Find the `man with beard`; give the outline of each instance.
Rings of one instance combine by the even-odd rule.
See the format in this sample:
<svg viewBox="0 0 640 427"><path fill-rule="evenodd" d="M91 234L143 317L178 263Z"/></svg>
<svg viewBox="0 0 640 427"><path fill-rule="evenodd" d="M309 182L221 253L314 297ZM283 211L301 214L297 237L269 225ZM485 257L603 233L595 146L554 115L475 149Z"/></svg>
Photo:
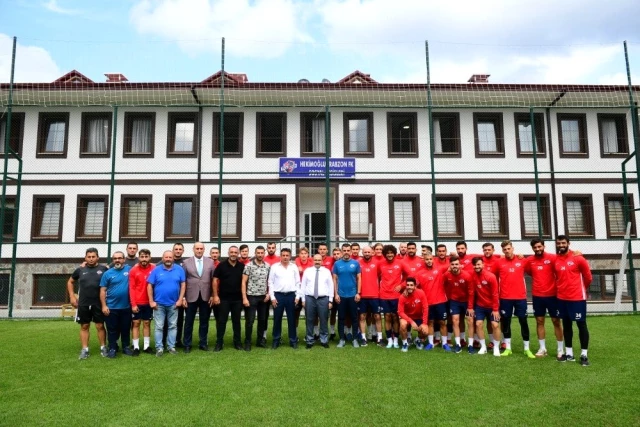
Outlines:
<svg viewBox="0 0 640 427"><path fill-rule="evenodd" d="M447 302L448 301L444 287L443 274L446 270L444 267L436 268L433 263L433 254L427 253L424 258L425 269L419 272L416 279L421 289L425 292L429 307L428 330L428 344L423 348L428 351L434 349L434 328L440 330L442 338L442 347L444 351L451 352L452 350L447 341L447 335L446 324L448 311Z"/></svg>
<svg viewBox="0 0 640 427"><path fill-rule="evenodd" d="M128 278L130 267L124 264L125 258L123 252L119 251L114 253L112 257L113 267L102 274L100 282L100 299L107 329L109 350L107 356L109 358L115 358L118 346L118 339L121 340L123 354L130 356L134 354L129 347L130 342L131 320L131 309L129 295L129 283Z"/></svg>
<svg viewBox="0 0 640 427"><path fill-rule="evenodd" d="M185 270L186 284L185 296L186 296L186 316L184 327L184 353L190 353L192 345L193 330L194 326L196 313L199 313L199 348L204 351L208 351L208 343L209 321L211 313L212 298L212 276L215 267L211 258L204 257L205 248L203 242L196 242L193 247L193 252L194 256L186 259L183 264L183 269Z"/></svg>
<svg viewBox="0 0 640 427"><path fill-rule="evenodd" d="M425 263L423 258L417 255L417 246L415 242L408 242L406 245L406 254L402 260L402 270L404 277L416 277L421 271L425 269Z"/></svg>
<svg viewBox="0 0 640 427"><path fill-rule="evenodd" d="M153 315L153 311L150 306L147 288L147 279L156 265L150 263L151 254L149 249L140 249L138 256L138 263L129 271L129 291L132 314L133 331L132 329L133 356L139 356L140 352L139 339L141 321L143 328L143 352L150 354L153 353L150 343L150 325Z"/></svg>
<svg viewBox="0 0 640 427"><path fill-rule="evenodd" d="M469 302L469 290L473 283L473 279L471 274L462 270L457 256L451 256L449 270L443 274L443 280L446 293L449 300L449 312L452 324L455 340L453 351L460 354L462 346L461 339L460 317L465 315ZM473 317L467 317L467 320L470 333L473 333ZM474 353L472 337L467 351L471 354Z"/></svg>
<svg viewBox="0 0 640 427"><path fill-rule="evenodd" d="M253 325L257 314L258 321L256 347L266 348L266 334L268 314L268 280L270 265L264 261L265 250L263 246L257 246L255 252L253 260L247 265L244 268L242 279L242 290L243 304L245 308L245 336L244 351L251 351L251 342L253 331Z"/></svg>
<svg viewBox="0 0 640 427"><path fill-rule="evenodd" d="M280 261L280 257L276 254L276 243L274 242L268 242L266 248L267 253L265 257L264 258L264 262L268 264L270 266ZM326 244L325 247L326 249Z"/></svg>
<svg viewBox="0 0 640 427"><path fill-rule="evenodd" d="M418 337L423 340L428 332L426 324L429 310L428 305L428 298L422 290L416 288L416 281L413 277L406 278L406 288L404 292L400 297L398 303L398 313L400 320L400 324L399 328L402 341L401 352L407 352L409 347L408 340L408 332L410 327L418 331Z"/></svg>
<svg viewBox="0 0 640 427"><path fill-rule="evenodd" d="M386 335L388 342L386 348L399 348L398 337L399 331L398 312L398 300L404 288L402 270L402 260L397 257L397 249L392 245L385 245L383 249L383 254L386 260L379 266L380 274L380 296L381 310L385 315L385 325Z"/></svg>
<svg viewBox="0 0 640 427"><path fill-rule="evenodd" d="M239 250L237 246L230 246L228 252L228 258L224 261L214 270L213 277L213 304L218 306L218 311L216 320L217 338L214 352L219 352L223 349L224 337L229 314L231 314L232 323L234 348L237 350L242 350L241 339L241 314L243 306L242 295L242 279L245 266L238 258Z"/></svg>
<svg viewBox="0 0 640 427"><path fill-rule="evenodd" d="M183 347L182 338L184 319L184 315L186 303L186 300L182 300L180 306L177 306L176 338L176 348L180 348ZM173 263L181 267L182 267L184 260L182 256L184 252L184 245L181 243L174 243L172 250L173 256ZM168 328L168 317L165 317L165 323L163 331L163 343L166 344L166 340Z"/></svg>
<svg viewBox="0 0 640 427"><path fill-rule="evenodd" d="M333 280L335 292L334 300L338 305L338 329L340 337L338 348L343 348L350 334L351 335L353 347L359 347L357 336L358 317L357 312L357 305L360 300L361 282L361 272L359 262L353 258L353 246L346 243L342 245L343 257L334 264L333 271ZM347 317L349 321L347 325L345 321ZM345 329L351 331L347 334Z"/></svg>
<svg viewBox="0 0 640 427"><path fill-rule="evenodd" d="M401 243L400 243L398 248L398 252L396 255L397 258L401 260L406 256L408 248L406 247L408 246L407 243L403 242ZM383 256L384 254L384 249L383 251Z"/></svg>
<svg viewBox="0 0 640 427"><path fill-rule="evenodd" d="M328 253L329 252L327 244L323 242L318 244L317 248L318 254L320 254L322 258L322 265L330 271L332 271L335 260L333 256L329 256ZM333 341L335 338L335 330L337 314L337 304L333 303L330 311L329 324L329 340Z"/></svg>
<svg viewBox="0 0 640 427"><path fill-rule="evenodd" d="M359 261L361 273L361 285L360 300L358 303L358 307L361 337L361 346L367 346L367 336L366 332L367 322L367 317L372 316L375 323L376 340L379 345L382 343L382 330L379 297L380 293L379 286L379 262L373 258L373 248L366 246L362 250L363 256Z"/></svg>
<svg viewBox="0 0 640 427"><path fill-rule="evenodd" d="M135 266L138 262L137 254L138 250L138 245L137 243L132 241L127 243L126 252L126 257L124 263L124 264L130 266L128 267L132 267Z"/></svg>

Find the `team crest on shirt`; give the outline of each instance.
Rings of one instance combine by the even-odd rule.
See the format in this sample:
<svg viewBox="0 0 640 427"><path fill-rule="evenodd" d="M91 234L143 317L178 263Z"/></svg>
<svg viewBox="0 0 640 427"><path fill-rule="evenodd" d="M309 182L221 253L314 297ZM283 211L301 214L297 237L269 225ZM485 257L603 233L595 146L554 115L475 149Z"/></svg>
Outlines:
<svg viewBox="0 0 640 427"><path fill-rule="evenodd" d="M128 276L130 274L128 272L124 272L123 274L124 276Z"/></svg>
<svg viewBox="0 0 640 427"><path fill-rule="evenodd" d="M571 261L569 261L568 260L567 265L572 266L575 264Z"/></svg>
<svg viewBox="0 0 640 427"><path fill-rule="evenodd" d="M393 268L394 269L398 269L401 268L397 265L394 265Z"/></svg>
<svg viewBox="0 0 640 427"><path fill-rule="evenodd" d="M517 267L519 267L523 264L519 263L516 263L515 266Z"/></svg>
<svg viewBox="0 0 640 427"><path fill-rule="evenodd" d="M98 270L97 273L99 275L101 275L103 272L100 270Z"/></svg>
<svg viewBox="0 0 640 427"><path fill-rule="evenodd" d="M352 269L355 269L355 265L354 264L350 264L349 268L350 266L350 269L354 270Z"/></svg>
<svg viewBox="0 0 640 427"><path fill-rule="evenodd" d="M543 263L547 265L551 263L550 260L544 260L544 262Z"/></svg>
<svg viewBox="0 0 640 427"><path fill-rule="evenodd" d="M416 303L417 304L421 302L421 300L420 299L416 299L414 305L414 307Z"/></svg>

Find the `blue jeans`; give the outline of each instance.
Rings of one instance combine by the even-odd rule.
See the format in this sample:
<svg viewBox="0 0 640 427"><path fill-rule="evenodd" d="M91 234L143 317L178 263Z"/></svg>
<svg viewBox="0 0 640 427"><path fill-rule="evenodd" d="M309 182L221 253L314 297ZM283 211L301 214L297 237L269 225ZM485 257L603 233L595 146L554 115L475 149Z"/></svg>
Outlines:
<svg viewBox="0 0 640 427"><path fill-rule="evenodd" d="M175 348L177 332L177 323L178 311L175 306L168 306L158 305L154 311L154 316L155 330L154 334L155 344L157 349L162 349L163 328L166 318L168 323L167 344L167 348L170 349Z"/></svg>
<svg viewBox="0 0 640 427"><path fill-rule="evenodd" d="M314 298L314 297L306 294L305 299L306 338L306 344L313 344L315 340L313 331L314 327L314 322L317 316L319 319L319 334L321 343L328 343L328 322L329 310L328 306L329 302L329 298L325 296L325 297Z"/></svg>
<svg viewBox="0 0 640 427"><path fill-rule="evenodd" d="M295 292L285 293L275 292L274 295L277 301L277 305L274 309L273 338L273 342L280 342L282 330L282 320L284 312L286 311L288 327L289 342L292 344L298 342L294 313L295 311Z"/></svg>

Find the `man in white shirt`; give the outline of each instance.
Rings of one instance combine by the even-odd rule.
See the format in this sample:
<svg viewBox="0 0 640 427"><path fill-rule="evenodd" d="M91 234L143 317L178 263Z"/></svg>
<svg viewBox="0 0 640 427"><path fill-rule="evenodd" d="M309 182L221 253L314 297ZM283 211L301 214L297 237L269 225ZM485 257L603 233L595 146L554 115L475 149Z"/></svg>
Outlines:
<svg viewBox="0 0 640 427"><path fill-rule="evenodd" d="M284 312L286 311L287 317L289 341L291 347L297 350L298 344L298 339L295 324L295 307L299 301L298 295L300 291L300 276L298 268L295 264L290 262L291 256L291 250L288 248L283 248L280 253L281 261L271 266L268 279L269 294L274 311L273 330L273 338L272 349L277 349L280 345L282 330L282 320Z"/></svg>
<svg viewBox="0 0 640 427"><path fill-rule="evenodd" d="M305 309L306 327L306 348L311 349L315 341L314 336L314 321L318 316L320 327L320 340L322 347L328 348L328 323L329 311L333 305L334 287L331 271L324 267L322 257L319 253L313 256L314 266L306 269L303 274L299 296Z"/></svg>

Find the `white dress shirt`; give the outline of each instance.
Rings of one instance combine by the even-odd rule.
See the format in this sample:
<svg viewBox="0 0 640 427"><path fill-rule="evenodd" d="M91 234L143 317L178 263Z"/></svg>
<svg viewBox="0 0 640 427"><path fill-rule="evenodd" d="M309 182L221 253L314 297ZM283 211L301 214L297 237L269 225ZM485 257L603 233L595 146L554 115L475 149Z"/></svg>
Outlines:
<svg viewBox="0 0 640 427"><path fill-rule="evenodd" d="M303 274L299 296L300 299L307 295L313 297L314 293L316 272L318 270L318 297L329 297L329 301L333 303L334 291L334 285L332 275L330 270L323 266L318 269L315 266L306 269Z"/></svg>
<svg viewBox="0 0 640 427"><path fill-rule="evenodd" d="M275 298L275 292L280 292L285 293L294 292L298 295L300 287L300 275L297 266L290 261L286 267L279 262L271 266L268 279L269 294L272 300Z"/></svg>

